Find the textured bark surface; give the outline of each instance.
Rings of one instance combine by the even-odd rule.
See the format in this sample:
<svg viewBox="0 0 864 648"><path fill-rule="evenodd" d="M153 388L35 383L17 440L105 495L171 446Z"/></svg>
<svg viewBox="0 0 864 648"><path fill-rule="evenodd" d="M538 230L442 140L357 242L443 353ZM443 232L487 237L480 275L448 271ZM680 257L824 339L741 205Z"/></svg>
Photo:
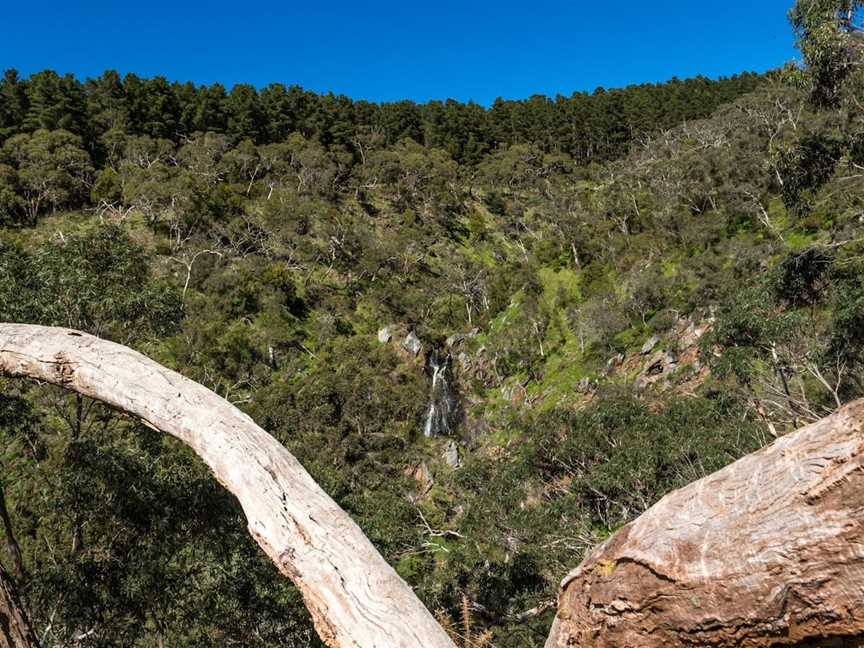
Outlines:
<svg viewBox="0 0 864 648"><path fill-rule="evenodd" d="M864 646L864 429L864 401L856 401L823 420L777 440L774 444L668 496L593 552L563 581L558 613L546 648L582 647L601 648L695 646L750 648L772 646Z"/></svg>
<svg viewBox="0 0 864 648"><path fill-rule="evenodd" d="M300 589L322 641L335 648L454 648L454 644L402 579L390 567L348 515L326 495L290 453L246 415L208 389L123 346L67 329L0 323L0 374L24 377L52 383L111 405L188 444L209 466L218 480L239 500L247 517L250 533L285 576L289 576Z"/></svg>
<svg viewBox="0 0 864 648"><path fill-rule="evenodd" d="M0 564L0 648L38 648L39 642L31 625L29 618L23 606L12 581Z"/></svg>

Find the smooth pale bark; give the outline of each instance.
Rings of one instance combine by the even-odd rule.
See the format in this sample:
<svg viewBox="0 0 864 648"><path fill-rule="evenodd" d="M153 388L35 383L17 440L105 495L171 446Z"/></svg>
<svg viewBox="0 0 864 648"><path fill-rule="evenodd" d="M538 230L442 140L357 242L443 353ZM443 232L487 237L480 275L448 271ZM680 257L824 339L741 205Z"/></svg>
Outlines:
<svg viewBox="0 0 864 648"><path fill-rule="evenodd" d="M334 648L455 648L453 643L412 591L381 556L349 516L314 481L293 456L280 443L254 423L252 419L208 389L126 347L71 330L18 324L0 324L0 374L29 378L52 383L107 404L185 442L208 464L217 479L238 499L246 515L250 533L279 569L299 587L321 640Z"/></svg>
<svg viewBox="0 0 864 648"><path fill-rule="evenodd" d="M613 648L632 647L711 646L715 648L752 648L774 646L864 646L864 400L859 400L818 422L789 435L711 475L669 495L590 554L562 583L557 616L546 648Z"/></svg>
<svg viewBox="0 0 864 648"><path fill-rule="evenodd" d="M33 629L27 613L19 597L13 582L0 564L0 648L38 648L39 642Z"/></svg>

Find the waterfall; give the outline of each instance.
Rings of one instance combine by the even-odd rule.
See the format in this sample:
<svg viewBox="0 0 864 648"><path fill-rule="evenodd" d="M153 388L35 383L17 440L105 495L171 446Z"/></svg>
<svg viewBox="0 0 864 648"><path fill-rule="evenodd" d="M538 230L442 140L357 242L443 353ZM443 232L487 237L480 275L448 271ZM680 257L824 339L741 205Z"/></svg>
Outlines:
<svg viewBox="0 0 864 648"><path fill-rule="evenodd" d="M438 349L432 349L427 359L427 370L431 375L432 382L429 406L427 412L424 425L424 436L431 437L449 433L456 409L456 400L451 383L451 366L452 360L449 354L440 355Z"/></svg>

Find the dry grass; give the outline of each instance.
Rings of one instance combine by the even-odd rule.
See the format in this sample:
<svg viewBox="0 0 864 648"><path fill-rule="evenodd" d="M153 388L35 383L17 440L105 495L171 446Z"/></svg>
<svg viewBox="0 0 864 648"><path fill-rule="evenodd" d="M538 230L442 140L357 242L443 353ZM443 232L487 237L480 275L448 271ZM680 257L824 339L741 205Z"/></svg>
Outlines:
<svg viewBox="0 0 864 648"><path fill-rule="evenodd" d="M494 648L492 641L493 632L489 629L481 631L475 627L475 622L469 598L464 593L462 597L461 616L457 625L444 610L438 610L435 615L438 621L457 646L461 648Z"/></svg>

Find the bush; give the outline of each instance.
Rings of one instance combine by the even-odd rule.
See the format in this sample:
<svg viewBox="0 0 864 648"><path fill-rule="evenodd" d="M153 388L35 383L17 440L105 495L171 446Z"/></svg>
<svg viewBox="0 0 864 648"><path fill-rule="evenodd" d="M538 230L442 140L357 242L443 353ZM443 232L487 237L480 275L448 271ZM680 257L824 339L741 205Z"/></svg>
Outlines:
<svg viewBox="0 0 864 648"><path fill-rule="evenodd" d="M585 505L595 523L613 529L637 516L672 489L678 488L715 471L739 457L758 448L760 444L759 430L734 401L725 399L693 398L673 400L658 412L652 411L628 394L606 393L596 404L581 412L558 410L537 416L531 422L531 441L526 450L531 464L549 479L569 478L573 492Z"/></svg>

